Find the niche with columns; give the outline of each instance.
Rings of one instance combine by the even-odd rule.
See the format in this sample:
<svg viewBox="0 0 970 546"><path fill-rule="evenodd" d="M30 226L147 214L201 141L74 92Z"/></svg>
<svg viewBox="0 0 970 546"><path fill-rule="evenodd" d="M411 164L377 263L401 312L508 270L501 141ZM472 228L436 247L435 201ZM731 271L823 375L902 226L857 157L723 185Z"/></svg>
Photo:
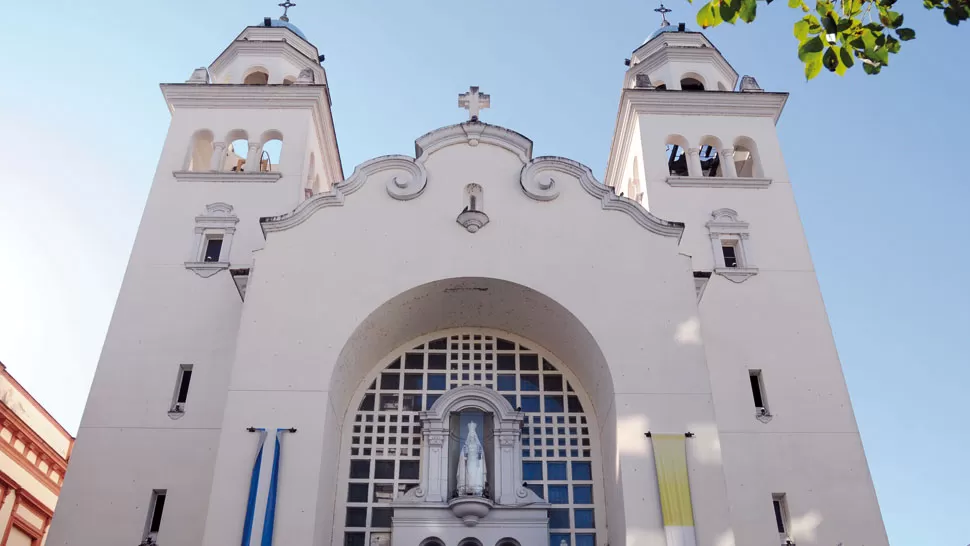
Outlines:
<svg viewBox="0 0 970 546"><path fill-rule="evenodd" d="M739 136L730 141L731 145L725 145L721 138L713 135L705 135L697 140L695 146L682 135L673 134L666 137L665 144L665 156L668 185L679 187L700 186L705 187L767 187L772 181L765 176L757 145L754 140L746 136Z"/></svg>

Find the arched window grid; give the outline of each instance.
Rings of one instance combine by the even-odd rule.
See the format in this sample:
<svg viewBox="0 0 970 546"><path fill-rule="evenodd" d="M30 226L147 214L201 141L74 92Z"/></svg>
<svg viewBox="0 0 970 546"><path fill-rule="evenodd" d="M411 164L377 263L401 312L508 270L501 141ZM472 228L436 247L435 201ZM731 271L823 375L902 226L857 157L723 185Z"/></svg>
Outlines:
<svg viewBox="0 0 970 546"><path fill-rule="evenodd" d="M524 414L522 437L523 478L528 487L550 503L549 545L559 546L564 539L569 546L595 546L597 533L605 536L605 508L602 503L602 475L593 441L598 436L594 417L584 411L592 406L573 375L549 353L529 341L507 333L481 329L457 329L427 335L395 351L363 381L366 387L356 394L351 404L358 410L349 414L344 434L343 453L349 452L349 461L340 468L342 480L338 493L346 508L337 518L344 522L344 544L356 546L391 537L392 499L419 484L422 449L420 414L448 390L469 384L495 389Z"/></svg>

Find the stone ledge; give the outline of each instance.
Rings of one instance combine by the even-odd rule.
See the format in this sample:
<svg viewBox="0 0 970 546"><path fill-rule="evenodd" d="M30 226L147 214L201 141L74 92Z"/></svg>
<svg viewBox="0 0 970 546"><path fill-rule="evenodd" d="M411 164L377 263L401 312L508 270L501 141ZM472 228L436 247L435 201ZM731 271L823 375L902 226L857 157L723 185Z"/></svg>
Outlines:
<svg viewBox="0 0 970 546"><path fill-rule="evenodd" d="M256 173L221 171L200 172L190 171L173 171L173 175L178 182L204 182L227 183L275 183L282 177L282 173L278 172L260 172Z"/></svg>
<svg viewBox="0 0 970 546"><path fill-rule="evenodd" d="M765 178L750 178L744 177L734 178L712 177L668 176L666 180L667 184L673 187L692 187L715 188L745 188L758 189L770 187L773 179Z"/></svg>

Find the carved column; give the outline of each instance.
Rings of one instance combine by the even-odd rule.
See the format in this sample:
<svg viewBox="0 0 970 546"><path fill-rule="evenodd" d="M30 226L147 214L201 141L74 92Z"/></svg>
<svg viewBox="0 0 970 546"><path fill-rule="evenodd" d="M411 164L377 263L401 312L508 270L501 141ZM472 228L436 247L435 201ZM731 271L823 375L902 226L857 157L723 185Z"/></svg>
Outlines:
<svg viewBox="0 0 970 546"><path fill-rule="evenodd" d="M446 444L448 435L446 430L424 430L425 442L428 448L428 452L425 456L428 462L427 468L428 476L427 489L425 493L427 502L443 502L448 500L448 464Z"/></svg>
<svg viewBox="0 0 970 546"><path fill-rule="evenodd" d="M260 155L261 148L260 144L250 142L248 152L246 163L244 167L245 172L254 173L260 172Z"/></svg>
<svg viewBox="0 0 970 546"><path fill-rule="evenodd" d="M701 164L699 157L699 148L692 147L687 149L688 161L687 160L688 171L688 175L692 177L698 177L703 176Z"/></svg>
<svg viewBox="0 0 970 546"><path fill-rule="evenodd" d="M737 178L737 173L734 158L735 152L734 148L725 148L719 151L721 159L720 163L722 172L725 178Z"/></svg>
<svg viewBox="0 0 970 546"><path fill-rule="evenodd" d="M496 451L495 464L496 468L491 470L493 486L493 498L497 503L506 505L517 504L516 492L521 484L515 482L516 456L520 449L519 442L519 434L514 431L504 430L496 433L498 447ZM517 464L521 468L521 461Z"/></svg>
<svg viewBox="0 0 970 546"><path fill-rule="evenodd" d="M225 142L213 142L213 151L210 163L210 171L221 171L224 166L226 154L226 148L227 146Z"/></svg>

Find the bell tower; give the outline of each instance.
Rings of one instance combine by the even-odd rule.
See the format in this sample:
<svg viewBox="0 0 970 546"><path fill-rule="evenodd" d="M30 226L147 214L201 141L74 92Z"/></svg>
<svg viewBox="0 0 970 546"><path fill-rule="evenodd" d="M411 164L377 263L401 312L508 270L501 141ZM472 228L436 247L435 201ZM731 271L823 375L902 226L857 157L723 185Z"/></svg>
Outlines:
<svg viewBox="0 0 970 546"><path fill-rule="evenodd" d="M775 128L789 94L762 90L752 76L741 77L704 34L667 23L665 8L663 25L633 52L627 64L605 181L617 193L635 200L658 216L686 223L679 249L689 257L696 287L698 331L702 333L715 411L734 537L736 544L800 544L809 538L817 544L887 544L887 540L841 368ZM834 471L830 461L842 461Z"/></svg>
<svg viewBox="0 0 970 546"><path fill-rule="evenodd" d="M265 245L259 217L290 212L314 193L324 192L343 179L326 72L317 49L286 16L266 19L244 29L210 65L193 70L187 81L160 85L172 117L80 426L78 443L47 544L209 544L203 540L209 504L247 282L255 264L254 253Z"/></svg>

